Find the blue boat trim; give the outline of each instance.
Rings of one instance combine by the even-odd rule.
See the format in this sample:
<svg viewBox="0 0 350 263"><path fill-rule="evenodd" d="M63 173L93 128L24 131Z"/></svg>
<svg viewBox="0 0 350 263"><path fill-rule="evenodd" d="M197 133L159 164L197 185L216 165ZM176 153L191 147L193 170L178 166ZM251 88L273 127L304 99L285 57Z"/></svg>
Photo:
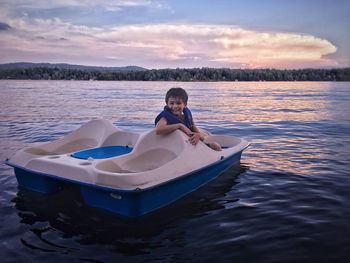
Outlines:
<svg viewBox="0 0 350 263"><path fill-rule="evenodd" d="M97 159L102 159L114 157L130 153L131 152L133 148L132 148L128 146L104 146L106 147L101 147L84 150L73 153L71 156L80 159L86 159L90 158Z"/></svg>

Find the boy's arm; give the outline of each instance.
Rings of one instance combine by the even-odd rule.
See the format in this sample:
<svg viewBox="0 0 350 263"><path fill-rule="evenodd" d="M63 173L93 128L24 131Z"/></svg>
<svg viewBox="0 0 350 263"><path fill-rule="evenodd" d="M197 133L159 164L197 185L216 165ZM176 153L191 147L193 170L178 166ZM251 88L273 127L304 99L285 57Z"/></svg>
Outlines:
<svg viewBox="0 0 350 263"><path fill-rule="evenodd" d="M205 138L205 134L203 134L200 130L195 124L193 121L193 125L192 128L194 132L199 134L199 139L203 141Z"/></svg>
<svg viewBox="0 0 350 263"><path fill-rule="evenodd" d="M158 122L156 125L156 134L159 135L166 135L178 129L182 131L187 135L190 136L192 133L192 131L190 130L184 125L180 123L176 124L172 124L168 125L166 119L162 117Z"/></svg>
<svg viewBox="0 0 350 263"><path fill-rule="evenodd" d="M191 136L190 137L189 142L194 145L196 145L200 140L203 141L204 139L204 134L201 132L200 131L197 127L193 121L193 125L192 128L193 132Z"/></svg>

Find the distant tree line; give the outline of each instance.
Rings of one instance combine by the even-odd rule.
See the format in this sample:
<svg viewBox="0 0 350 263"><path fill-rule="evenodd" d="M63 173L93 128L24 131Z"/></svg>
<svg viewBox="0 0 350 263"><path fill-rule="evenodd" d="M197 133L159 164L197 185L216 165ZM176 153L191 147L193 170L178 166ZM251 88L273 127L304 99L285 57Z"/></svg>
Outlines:
<svg viewBox="0 0 350 263"><path fill-rule="evenodd" d="M92 70L83 70L60 68L37 67L35 68L9 69L0 69L0 79L18 79L49 80L119 80L142 81L350 81L350 68L318 69L279 70L275 69L240 69L218 68L194 68L184 69L180 68L172 69L157 69L133 71L114 71Z"/></svg>

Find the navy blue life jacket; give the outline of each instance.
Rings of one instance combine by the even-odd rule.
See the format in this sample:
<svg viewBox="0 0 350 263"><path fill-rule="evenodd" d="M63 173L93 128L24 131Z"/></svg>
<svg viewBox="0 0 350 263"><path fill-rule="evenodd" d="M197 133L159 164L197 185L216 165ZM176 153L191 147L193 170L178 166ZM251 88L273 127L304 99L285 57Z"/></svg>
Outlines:
<svg viewBox="0 0 350 263"><path fill-rule="evenodd" d="M183 111L184 115L184 121L183 121L173 114L172 113L170 109L166 106L165 106L163 111L156 117L155 121L155 125L157 124L159 120L163 117L167 120L167 124L169 125L173 124L182 123L192 131L193 125L192 115L190 110L186 107L185 107Z"/></svg>

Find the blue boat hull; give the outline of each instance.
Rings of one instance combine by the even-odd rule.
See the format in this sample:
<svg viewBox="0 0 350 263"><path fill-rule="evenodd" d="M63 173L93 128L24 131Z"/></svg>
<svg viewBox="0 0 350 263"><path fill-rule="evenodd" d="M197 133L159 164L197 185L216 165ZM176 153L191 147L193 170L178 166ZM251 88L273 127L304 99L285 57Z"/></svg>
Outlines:
<svg viewBox="0 0 350 263"><path fill-rule="evenodd" d="M62 180L56 179L54 177L47 175L39 173L18 167L14 167L14 169L17 181L19 186L41 193L46 194L51 194L57 192L61 190L64 184Z"/></svg>
<svg viewBox="0 0 350 263"><path fill-rule="evenodd" d="M7 163L14 168L18 183L21 186L45 194L53 193L60 190L68 183L76 184L80 186L81 192L84 199L88 206L104 210L109 212L127 217L139 217L165 206L173 202L204 185L218 176L232 166L240 161L242 151L225 158L211 165L162 184L157 186L145 189L127 190L122 190L88 184L60 178L53 175L42 174L15 166L10 163Z"/></svg>

